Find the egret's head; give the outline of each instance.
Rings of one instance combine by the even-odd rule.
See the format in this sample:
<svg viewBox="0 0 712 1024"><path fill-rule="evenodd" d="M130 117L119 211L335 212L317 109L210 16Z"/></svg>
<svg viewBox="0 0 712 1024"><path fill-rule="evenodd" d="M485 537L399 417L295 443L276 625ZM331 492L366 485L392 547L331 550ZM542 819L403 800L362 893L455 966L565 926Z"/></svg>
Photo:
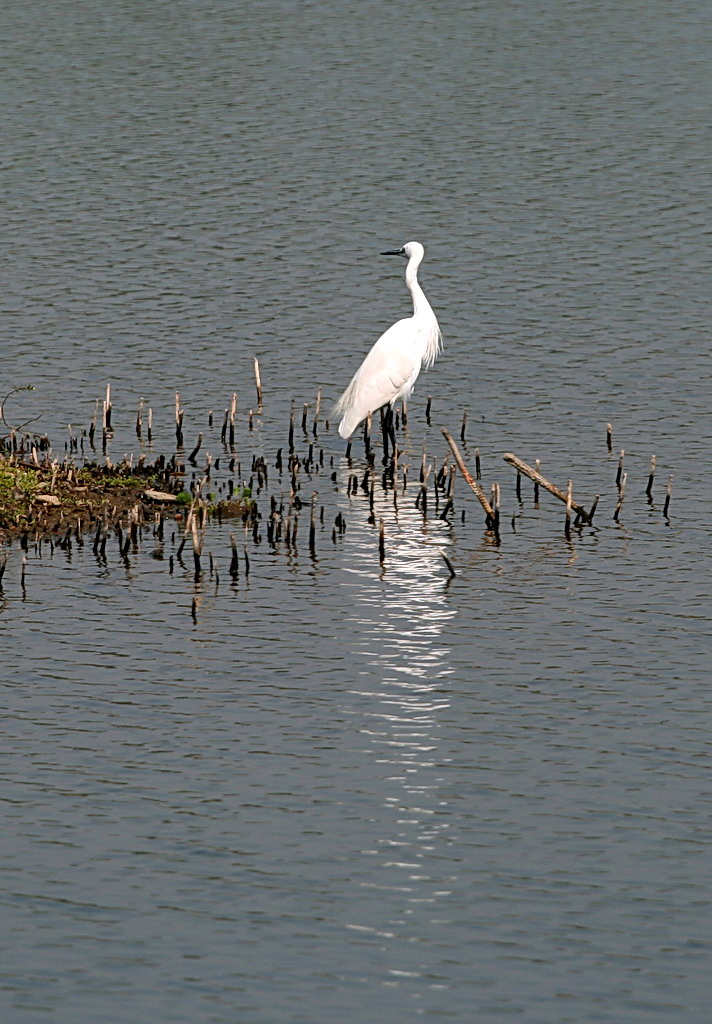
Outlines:
<svg viewBox="0 0 712 1024"><path fill-rule="evenodd" d="M424 255L424 249L420 242L415 241L411 241L406 243L400 248L392 250L383 251L381 255L399 255L407 259L416 256L419 263Z"/></svg>

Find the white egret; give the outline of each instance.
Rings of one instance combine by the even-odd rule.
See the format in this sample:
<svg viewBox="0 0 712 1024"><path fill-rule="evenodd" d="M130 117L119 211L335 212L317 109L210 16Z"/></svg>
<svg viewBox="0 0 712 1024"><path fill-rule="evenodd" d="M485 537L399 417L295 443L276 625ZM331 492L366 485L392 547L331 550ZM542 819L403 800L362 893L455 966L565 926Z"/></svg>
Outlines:
<svg viewBox="0 0 712 1024"><path fill-rule="evenodd" d="M421 368L431 366L442 349L442 337L436 317L417 279L417 270L424 256L424 248L418 241L410 241L398 249L385 251L381 255L399 255L409 259L404 276L413 301L413 316L397 321L376 341L335 406L334 413L342 417L338 429L342 438L349 438L360 422L371 413L388 404L390 413L397 400L408 400Z"/></svg>

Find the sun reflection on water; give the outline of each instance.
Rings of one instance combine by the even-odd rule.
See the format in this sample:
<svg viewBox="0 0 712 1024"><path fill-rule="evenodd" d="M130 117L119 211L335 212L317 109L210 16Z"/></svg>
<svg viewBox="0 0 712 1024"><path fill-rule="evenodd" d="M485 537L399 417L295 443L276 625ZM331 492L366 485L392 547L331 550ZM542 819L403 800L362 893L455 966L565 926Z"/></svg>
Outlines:
<svg viewBox="0 0 712 1024"><path fill-rule="evenodd" d="M440 748L441 721L452 705L447 680L453 671L448 638L457 611L448 600L448 575L439 549L449 546L449 524L423 516L411 497L394 503L392 493L381 490L374 495L373 508L359 495L349 499L350 542L357 545L353 566L348 571L348 585L353 586L352 617L354 635L362 638L355 649L360 683L351 693L361 699L357 713L361 719L359 731L365 749L382 772L382 806L387 827L364 854L375 862L360 883L366 894L362 920L348 922L348 928L366 931L381 939L421 940L432 922L447 913L441 902L450 897L456 877L448 850L448 834L452 820L442 786L449 758ZM399 942L397 959L384 970L384 984L398 984L397 980L420 975L424 967ZM379 521L384 520L385 554L380 573L373 556Z"/></svg>

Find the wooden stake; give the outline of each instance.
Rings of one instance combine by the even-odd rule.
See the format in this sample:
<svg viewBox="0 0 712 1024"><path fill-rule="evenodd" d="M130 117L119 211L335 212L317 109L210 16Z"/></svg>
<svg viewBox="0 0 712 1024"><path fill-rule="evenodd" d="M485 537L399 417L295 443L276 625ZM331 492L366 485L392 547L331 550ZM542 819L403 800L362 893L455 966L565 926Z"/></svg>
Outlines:
<svg viewBox="0 0 712 1024"><path fill-rule="evenodd" d="M99 399L95 399L95 407L93 416L88 433L89 441L91 446L93 447L96 428L98 417Z"/></svg>
<svg viewBox="0 0 712 1024"><path fill-rule="evenodd" d="M316 528L316 492L312 494L310 516L309 547L310 555L312 559L316 558L315 540Z"/></svg>
<svg viewBox="0 0 712 1024"><path fill-rule="evenodd" d="M491 490L492 502L491 502L494 514L493 518L492 527L496 538L499 543L500 500L500 487L499 483L494 483Z"/></svg>
<svg viewBox="0 0 712 1024"><path fill-rule="evenodd" d="M107 433L111 431L112 427L112 414L111 391L111 385L107 384L105 401L104 406L104 425Z"/></svg>
<svg viewBox="0 0 712 1024"><path fill-rule="evenodd" d="M385 558L385 528L384 521L381 517L379 521L379 559L381 564L383 565Z"/></svg>
<svg viewBox="0 0 712 1024"><path fill-rule="evenodd" d="M646 494L649 500L652 501L652 490L654 481L656 466L656 455L651 456L650 472L646 489Z"/></svg>
<svg viewBox="0 0 712 1024"><path fill-rule="evenodd" d="M256 356L254 358L254 369L256 389L258 409L258 413L261 413L262 409L263 399L259 362Z"/></svg>
<svg viewBox="0 0 712 1024"><path fill-rule="evenodd" d="M454 504L454 491L457 468L455 465L449 467L449 477L446 494L446 501L440 517L442 520L446 520L449 513L453 510Z"/></svg>
<svg viewBox="0 0 712 1024"><path fill-rule="evenodd" d="M623 475L624 454L625 454L623 449L621 449L619 459L617 472L616 479L616 485L620 488Z"/></svg>
<svg viewBox="0 0 712 1024"><path fill-rule="evenodd" d="M314 438L318 437L318 423L319 419L322 395L322 390L320 386L317 391L312 431Z"/></svg>
<svg viewBox="0 0 712 1024"><path fill-rule="evenodd" d="M199 433L196 445L188 457L188 461L195 465L196 456L200 449L202 445L203 438L203 434Z"/></svg>
<svg viewBox="0 0 712 1024"><path fill-rule="evenodd" d="M672 483L673 477L670 473L668 480L666 492L666 496L663 509L663 516L668 519L668 512L670 503L672 488Z"/></svg>
<svg viewBox="0 0 712 1024"><path fill-rule="evenodd" d="M237 405L237 394L233 391L229 414L229 444L233 448L235 440L235 424Z"/></svg>
<svg viewBox="0 0 712 1024"><path fill-rule="evenodd" d="M184 411L181 407L180 402L180 393L176 390L175 401L176 440L177 448L183 448L183 432L182 427L183 423Z"/></svg>
<svg viewBox="0 0 712 1024"><path fill-rule="evenodd" d="M615 521L619 521L619 515L624 501L627 476L627 472L622 472L619 485L619 493L618 500L613 517Z"/></svg>
<svg viewBox="0 0 712 1024"><path fill-rule="evenodd" d="M612 424L607 422L607 448L610 453L612 450Z"/></svg>

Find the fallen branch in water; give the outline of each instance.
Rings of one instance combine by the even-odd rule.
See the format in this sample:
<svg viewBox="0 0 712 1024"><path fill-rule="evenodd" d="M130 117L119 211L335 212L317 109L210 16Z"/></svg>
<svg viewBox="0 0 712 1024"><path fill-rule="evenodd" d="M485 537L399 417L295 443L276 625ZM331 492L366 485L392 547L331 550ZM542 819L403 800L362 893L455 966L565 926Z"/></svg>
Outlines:
<svg viewBox="0 0 712 1024"><path fill-rule="evenodd" d="M567 491L563 491L548 480L539 472L528 465L512 453L504 453L503 457L505 461L545 490L552 494L565 504L570 502L570 506L576 513L578 517L589 524L591 520L591 514L581 505L570 498Z"/></svg>
<svg viewBox="0 0 712 1024"><path fill-rule="evenodd" d="M495 513L482 488L471 475L454 440L446 428L441 428L442 433L450 447L462 475L470 487L480 503L487 517L487 526L491 527L495 525Z"/></svg>

